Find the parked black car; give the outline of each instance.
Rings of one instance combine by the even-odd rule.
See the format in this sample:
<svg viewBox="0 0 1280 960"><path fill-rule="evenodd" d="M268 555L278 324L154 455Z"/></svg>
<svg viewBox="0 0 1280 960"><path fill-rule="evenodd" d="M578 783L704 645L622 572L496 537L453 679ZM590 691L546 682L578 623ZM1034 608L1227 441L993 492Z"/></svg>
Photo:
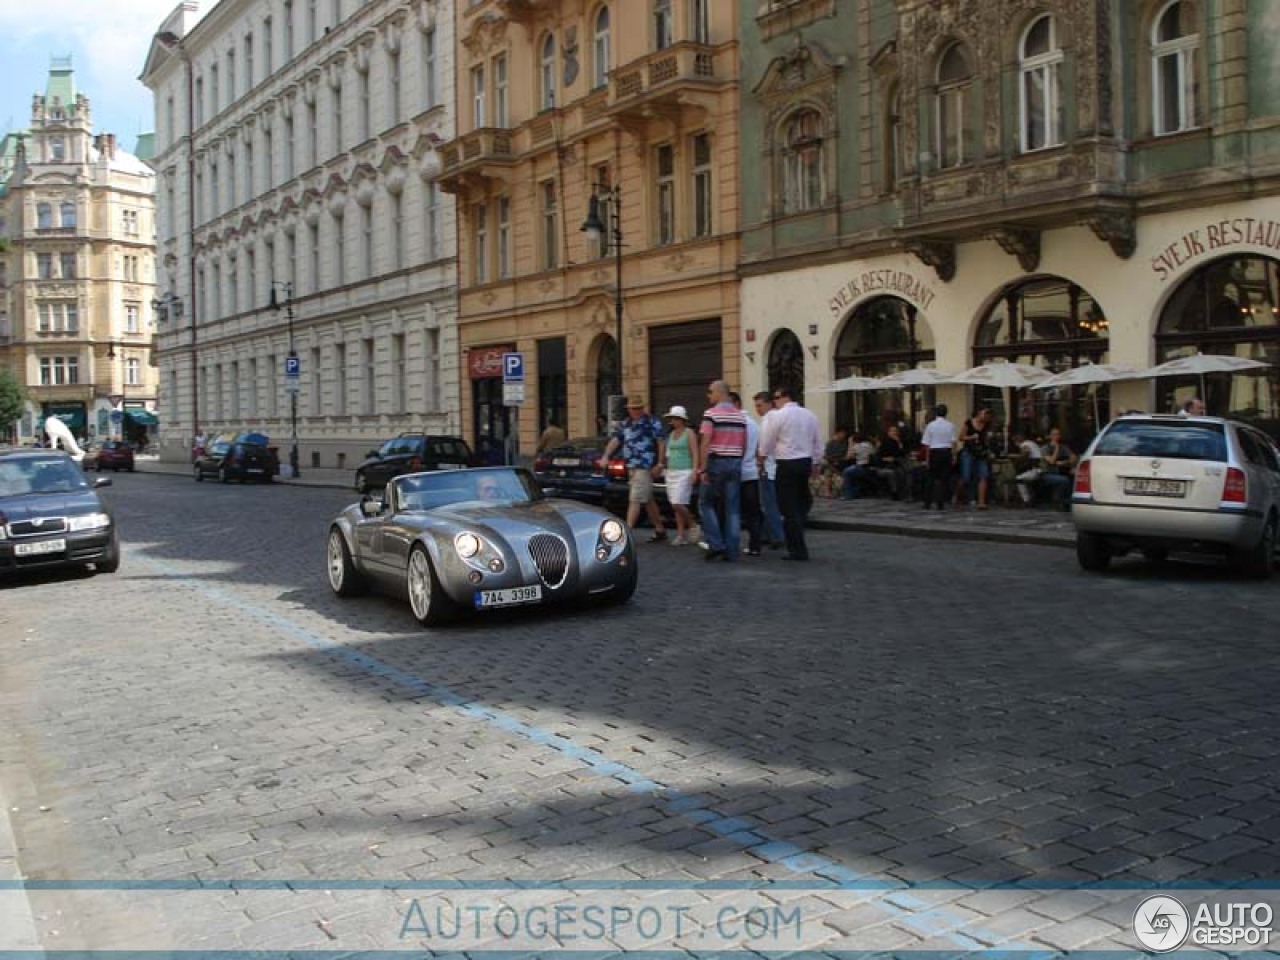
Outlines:
<svg viewBox="0 0 1280 960"><path fill-rule="evenodd" d="M461 437L405 432L385 442L380 448L369 452L368 457L356 467L354 488L361 493L382 490L390 479L404 474L440 470L463 469L475 465L471 450Z"/></svg>
<svg viewBox="0 0 1280 960"><path fill-rule="evenodd" d="M279 457L273 449L263 444L220 437L212 443L204 454L197 456L194 462L194 479L202 482L206 476L213 476L225 483L234 479L243 482L251 481L269 483L279 474Z"/></svg>
<svg viewBox="0 0 1280 960"><path fill-rule="evenodd" d="M549 495L576 500L601 506L619 516L625 516L629 495L628 473L624 460L616 454L603 469L597 465L608 442L607 437L575 438L542 453L535 459L534 475ZM669 517L672 512L667 497L665 483L660 479L654 482L654 498L663 514ZM697 510L696 489L690 509Z"/></svg>
<svg viewBox="0 0 1280 960"><path fill-rule="evenodd" d="M0 447L0 575L41 568L92 565L96 572L116 572L120 561L120 545L113 515L96 493L96 488L111 485L110 479L98 478L91 485L80 466L61 450Z"/></svg>

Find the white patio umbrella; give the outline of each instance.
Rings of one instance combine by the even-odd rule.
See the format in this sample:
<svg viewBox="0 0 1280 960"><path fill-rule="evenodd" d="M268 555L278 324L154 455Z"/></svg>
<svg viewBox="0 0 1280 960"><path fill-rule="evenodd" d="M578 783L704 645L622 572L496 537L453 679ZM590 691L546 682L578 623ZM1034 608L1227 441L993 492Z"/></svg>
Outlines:
<svg viewBox="0 0 1280 960"><path fill-rule="evenodd" d="M1120 364L1100 364L1087 363L1061 372L1031 386L1032 390L1041 390L1145 378L1143 372L1131 366ZM1101 428L1097 391L1093 395L1096 430Z"/></svg>
<svg viewBox="0 0 1280 960"><path fill-rule="evenodd" d="M1046 379L1051 376L1051 372L1037 366L1005 361L980 364L949 379L951 383L979 385L999 388L1004 409L1004 428L1006 450L1009 444L1010 406L1006 390L1026 388Z"/></svg>
<svg viewBox="0 0 1280 960"><path fill-rule="evenodd" d="M858 376L848 376L834 381L830 383L812 388L813 392L831 393L840 392L873 390L882 389L878 379Z"/></svg>
<svg viewBox="0 0 1280 960"><path fill-rule="evenodd" d="M877 379L878 389L897 389L918 386L934 386L951 382L951 374L928 368L916 368L889 375Z"/></svg>
<svg viewBox="0 0 1280 960"><path fill-rule="evenodd" d="M1198 352L1192 356L1175 359L1143 371L1138 375L1142 378L1154 378L1179 375L1191 375L1199 377L1201 398L1205 398L1205 374L1222 372L1232 373L1269 367L1269 363L1235 356L1211 354L1207 355Z"/></svg>

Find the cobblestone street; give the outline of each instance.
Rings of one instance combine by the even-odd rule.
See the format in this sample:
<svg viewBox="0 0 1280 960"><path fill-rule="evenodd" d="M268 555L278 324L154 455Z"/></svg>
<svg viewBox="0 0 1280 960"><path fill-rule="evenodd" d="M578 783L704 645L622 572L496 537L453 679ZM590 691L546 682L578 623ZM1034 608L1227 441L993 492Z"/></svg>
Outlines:
<svg viewBox="0 0 1280 960"><path fill-rule="evenodd" d="M0 589L0 797L9 813L21 876L54 881L484 881L825 882L935 885L915 905L847 904L807 889L792 891L828 929L864 950L953 949L986 943L1044 950L1134 946L1127 912L1086 891L1040 900L1035 885L1275 880L1280 864L1280 705L1275 696L1277 584L1249 582L1214 564L1121 561L1108 577L1083 575L1068 549L820 531L811 534L814 564L784 565L775 554L707 566L698 550L641 545L641 589L625 609L520 612L422 631L404 603L381 597L338 600L323 579L326 522L353 494L319 487L197 485L184 476L120 475L104 493L116 507L127 550L118 575L28 578ZM158 895L126 914L96 906L77 915L68 893L31 894L34 935L45 949L105 949L129 937L197 930L248 949L372 949L394 931L384 910L351 897L326 915L276 892L246 905L223 893L176 912Z"/></svg>

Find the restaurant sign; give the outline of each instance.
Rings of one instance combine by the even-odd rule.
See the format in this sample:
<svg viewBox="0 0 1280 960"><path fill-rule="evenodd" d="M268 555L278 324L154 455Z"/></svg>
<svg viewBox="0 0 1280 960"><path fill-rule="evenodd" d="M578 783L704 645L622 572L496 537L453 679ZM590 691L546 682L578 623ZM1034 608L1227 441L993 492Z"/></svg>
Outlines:
<svg viewBox="0 0 1280 960"><path fill-rule="evenodd" d="M467 363L469 379L482 379L502 377L504 372L503 361L503 354L515 352L515 346L511 344L477 347L470 348Z"/></svg>
<svg viewBox="0 0 1280 960"><path fill-rule="evenodd" d="M1151 261L1151 267L1161 281L1167 280L1185 263L1204 254L1239 246L1262 248L1280 254L1280 221L1259 219L1254 217L1240 217L1211 222L1186 232L1162 249Z"/></svg>
<svg viewBox="0 0 1280 960"><path fill-rule="evenodd" d="M913 302L921 311L927 311L935 298L935 293L930 285L915 275L907 271L888 269L864 271L840 287L829 300L829 308L834 317L839 318L862 297L874 293L899 296Z"/></svg>

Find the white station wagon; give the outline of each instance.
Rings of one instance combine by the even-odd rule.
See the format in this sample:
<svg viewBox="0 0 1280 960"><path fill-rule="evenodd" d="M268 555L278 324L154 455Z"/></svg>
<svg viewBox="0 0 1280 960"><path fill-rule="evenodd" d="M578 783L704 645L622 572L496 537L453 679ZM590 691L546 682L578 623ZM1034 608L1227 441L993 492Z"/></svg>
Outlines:
<svg viewBox="0 0 1280 960"><path fill-rule="evenodd" d="M1140 414L1124 416L1110 423L1090 446L1077 467L1072 499L1072 514L1077 533L1077 556L1085 570L1103 571L1113 558L1138 548L1148 559L1161 560L1173 550L1225 554L1241 571L1261 579L1270 576L1275 563L1280 525L1280 452L1266 434L1246 424L1222 418Z"/></svg>

